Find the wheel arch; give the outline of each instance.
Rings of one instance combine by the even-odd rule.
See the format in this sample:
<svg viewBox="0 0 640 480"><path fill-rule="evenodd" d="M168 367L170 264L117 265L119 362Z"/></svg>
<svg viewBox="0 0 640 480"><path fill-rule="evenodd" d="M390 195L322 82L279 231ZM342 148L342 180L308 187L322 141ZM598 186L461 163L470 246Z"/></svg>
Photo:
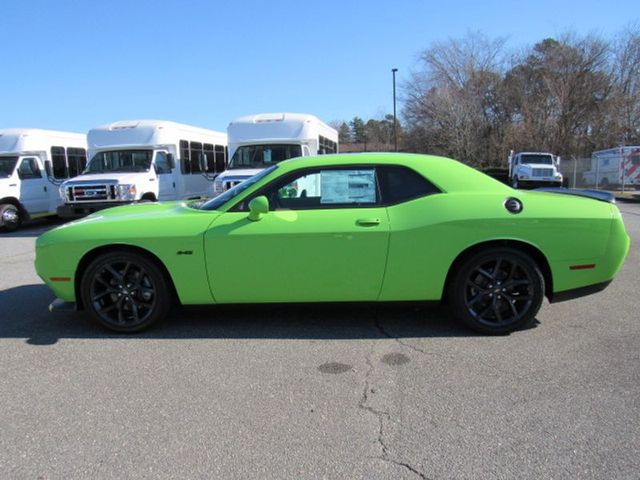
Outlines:
<svg viewBox="0 0 640 480"><path fill-rule="evenodd" d="M143 194L140 200L141 201L149 201L153 202L157 201L156 195L152 192L147 192Z"/></svg>
<svg viewBox="0 0 640 480"><path fill-rule="evenodd" d="M97 247L85 253L80 260L76 269L74 284L74 288L76 303L79 310L83 308L81 293L81 287L82 279L86 270L93 260L103 254L117 252L125 252L138 254L157 265L163 273L168 282L172 297L172 299L175 303L179 303L179 298L174 284L173 279L164 263L152 252L146 249L140 247L127 244L109 244Z"/></svg>
<svg viewBox="0 0 640 480"><path fill-rule="evenodd" d="M447 296L448 288L453 278L458 267L470 256L480 251L491 248L499 247L515 249L530 256L536 263L540 269L545 281L545 296L550 299L553 295L553 278L550 266L546 257L542 251L534 245L520 240L508 239L497 239L482 242L469 246L458 255L449 267L443 288L442 299L445 303L448 301Z"/></svg>

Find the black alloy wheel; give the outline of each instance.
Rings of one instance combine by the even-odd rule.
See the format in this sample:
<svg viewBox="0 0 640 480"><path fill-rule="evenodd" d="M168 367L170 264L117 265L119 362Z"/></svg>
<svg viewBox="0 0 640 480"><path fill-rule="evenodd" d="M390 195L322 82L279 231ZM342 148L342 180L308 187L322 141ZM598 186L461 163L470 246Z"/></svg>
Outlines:
<svg viewBox="0 0 640 480"><path fill-rule="evenodd" d="M120 332L137 332L164 318L167 314L170 307L170 290L163 272L151 261L141 255L128 252L115 252L99 256L89 265L83 277L81 290L84 307L88 310L94 320L110 329Z"/></svg>
<svg viewBox="0 0 640 480"><path fill-rule="evenodd" d="M454 315L472 329L483 333L504 334L527 326L533 321L541 306L544 294L544 277L535 262L527 255L517 250L505 248L499 248L477 253L466 260L459 268L452 283L450 295Z"/></svg>

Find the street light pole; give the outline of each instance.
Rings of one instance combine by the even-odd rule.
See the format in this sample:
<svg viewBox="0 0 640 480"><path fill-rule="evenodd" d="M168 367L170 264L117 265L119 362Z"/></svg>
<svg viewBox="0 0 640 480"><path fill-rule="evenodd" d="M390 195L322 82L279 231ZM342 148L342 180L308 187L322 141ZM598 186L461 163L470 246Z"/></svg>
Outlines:
<svg viewBox="0 0 640 480"><path fill-rule="evenodd" d="M393 83L393 119L394 123L393 125L394 147L394 151L396 152L398 151L397 132L396 108L396 72L398 71L397 67L392 69Z"/></svg>

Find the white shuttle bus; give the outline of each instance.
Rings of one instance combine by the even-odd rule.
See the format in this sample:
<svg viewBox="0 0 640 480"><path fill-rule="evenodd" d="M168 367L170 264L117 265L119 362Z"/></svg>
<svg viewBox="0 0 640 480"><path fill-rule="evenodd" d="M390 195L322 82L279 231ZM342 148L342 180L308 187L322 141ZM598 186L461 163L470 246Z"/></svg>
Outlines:
<svg viewBox="0 0 640 480"><path fill-rule="evenodd" d="M58 215L67 218L79 217L105 208L138 201L176 200L200 198L214 195L212 184L215 177L227 167L227 137L224 133L167 121L133 120L117 122L91 129L87 136L90 160L81 175L62 184L59 192L65 204L58 208Z"/></svg>
<svg viewBox="0 0 640 480"><path fill-rule="evenodd" d="M86 138L85 134L37 129L0 129L0 231L14 231L27 219L57 214L56 210L61 201L58 192L58 188L61 182L82 172L86 165Z"/></svg>
<svg viewBox="0 0 640 480"><path fill-rule="evenodd" d="M219 175L214 182L215 194L220 194L263 169L281 161L296 157L323 154L338 153L338 132L313 115L296 113L268 113L241 117L231 122L227 129L231 159L226 171Z"/></svg>

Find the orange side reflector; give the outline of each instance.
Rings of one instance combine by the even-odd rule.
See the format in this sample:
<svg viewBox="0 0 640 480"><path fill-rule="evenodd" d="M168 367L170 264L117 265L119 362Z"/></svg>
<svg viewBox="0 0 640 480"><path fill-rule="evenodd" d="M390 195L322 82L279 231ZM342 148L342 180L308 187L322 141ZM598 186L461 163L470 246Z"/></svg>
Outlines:
<svg viewBox="0 0 640 480"><path fill-rule="evenodd" d="M69 277L50 277L50 280L54 282L68 282L72 279Z"/></svg>
<svg viewBox="0 0 640 480"><path fill-rule="evenodd" d="M586 264L584 265L574 265L569 267L571 271L572 270L576 270L591 269L595 268L595 264Z"/></svg>

